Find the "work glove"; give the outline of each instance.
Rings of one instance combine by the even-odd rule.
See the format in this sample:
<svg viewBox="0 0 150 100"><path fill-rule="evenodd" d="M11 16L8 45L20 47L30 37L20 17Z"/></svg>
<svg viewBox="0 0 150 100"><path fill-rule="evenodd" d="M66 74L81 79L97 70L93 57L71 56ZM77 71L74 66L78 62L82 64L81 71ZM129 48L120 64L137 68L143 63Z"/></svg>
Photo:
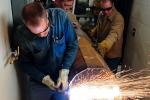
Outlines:
<svg viewBox="0 0 150 100"><path fill-rule="evenodd" d="M49 87L50 89L55 90L56 90L56 87L54 81L49 77L51 76L47 75L42 79L42 83Z"/></svg>
<svg viewBox="0 0 150 100"><path fill-rule="evenodd" d="M59 72L59 78L58 78L56 87L59 88L59 91L63 91L67 90L68 86L68 78L69 70L67 69L61 69Z"/></svg>
<svg viewBox="0 0 150 100"><path fill-rule="evenodd" d="M111 44L109 41L104 40L100 43L98 43L98 50L102 57L106 56L105 55L110 49L112 45Z"/></svg>

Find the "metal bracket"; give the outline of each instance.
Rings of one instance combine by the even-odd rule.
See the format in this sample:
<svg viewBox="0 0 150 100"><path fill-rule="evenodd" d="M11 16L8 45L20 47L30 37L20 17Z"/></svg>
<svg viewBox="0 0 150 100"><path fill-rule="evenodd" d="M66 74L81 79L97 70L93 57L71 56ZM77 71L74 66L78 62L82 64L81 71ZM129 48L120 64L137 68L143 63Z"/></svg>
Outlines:
<svg viewBox="0 0 150 100"><path fill-rule="evenodd" d="M20 51L19 50L19 46L16 48L18 49L13 52L12 51L8 59L8 63L10 64L14 64L14 61L18 60L19 55Z"/></svg>

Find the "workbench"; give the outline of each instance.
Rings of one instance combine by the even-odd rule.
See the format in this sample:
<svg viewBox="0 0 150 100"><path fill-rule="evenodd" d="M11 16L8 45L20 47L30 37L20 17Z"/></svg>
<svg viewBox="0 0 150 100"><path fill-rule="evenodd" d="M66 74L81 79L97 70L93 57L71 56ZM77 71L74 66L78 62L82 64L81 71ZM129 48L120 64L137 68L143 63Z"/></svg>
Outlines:
<svg viewBox="0 0 150 100"><path fill-rule="evenodd" d="M81 30L82 29L77 29L76 32L78 36L78 42L79 46L76 58L71 68L69 76L69 80L70 80L78 73L87 68L96 67L109 69L109 68L102 57L101 56L92 46L92 44L89 38L86 34L86 33Z"/></svg>

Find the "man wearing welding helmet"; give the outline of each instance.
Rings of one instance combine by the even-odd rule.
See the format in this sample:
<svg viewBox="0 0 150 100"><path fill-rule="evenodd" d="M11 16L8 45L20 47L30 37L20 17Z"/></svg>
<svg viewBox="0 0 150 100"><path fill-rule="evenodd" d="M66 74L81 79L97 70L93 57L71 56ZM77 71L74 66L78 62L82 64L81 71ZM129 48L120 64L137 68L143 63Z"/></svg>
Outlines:
<svg viewBox="0 0 150 100"><path fill-rule="evenodd" d="M64 11L58 8L51 8L46 10L43 6L39 3L34 2L34 3L27 4L23 9L22 12L23 22L24 20L24 25L19 26L16 31L15 34L14 40L16 41L16 46L19 46L20 50L20 54L17 62L17 66L30 76L31 86L31 100L67 100L66 96L64 94L68 87L68 77L69 69L71 66L76 56L77 51L78 47L77 37L72 24Z"/></svg>
<svg viewBox="0 0 150 100"><path fill-rule="evenodd" d="M113 1L111 0L100 0L96 1L99 2L101 9L101 10L98 17L97 24L95 28L91 30L90 36L93 38L94 46L99 53L103 56L106 62L112 71L116 72L117 66L119 63L120 65L120 61L122 54L122 48L123 36L124 24L124 20L122 16L116 9L113 4Z"/></svg>

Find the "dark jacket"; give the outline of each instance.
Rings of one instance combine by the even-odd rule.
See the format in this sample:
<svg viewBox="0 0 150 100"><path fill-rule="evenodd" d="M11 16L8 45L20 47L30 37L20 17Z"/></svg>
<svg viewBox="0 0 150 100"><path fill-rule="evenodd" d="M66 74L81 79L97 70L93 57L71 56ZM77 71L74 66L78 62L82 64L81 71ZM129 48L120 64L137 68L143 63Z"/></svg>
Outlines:
<svg viewBox="0 0 150 100"><path fill-rule="evenodd" d="M29 31L25 25L19 26L16 31L15 36L16 46L19 46L20 48L20 53L19 58L17 62L17 66L20 68L31 77L35 80L41 82L44 76L49 74L54 81L58 78L59 70L62 69L69 69L71 66L76 56L77 51L78 47L78 43L76 34L72 25L65 12L62 10L58 8L52 8L47 10L49 15L49 17L48 17L51 23L49 32L47 37L42 38L35 35Z"/></svg>

